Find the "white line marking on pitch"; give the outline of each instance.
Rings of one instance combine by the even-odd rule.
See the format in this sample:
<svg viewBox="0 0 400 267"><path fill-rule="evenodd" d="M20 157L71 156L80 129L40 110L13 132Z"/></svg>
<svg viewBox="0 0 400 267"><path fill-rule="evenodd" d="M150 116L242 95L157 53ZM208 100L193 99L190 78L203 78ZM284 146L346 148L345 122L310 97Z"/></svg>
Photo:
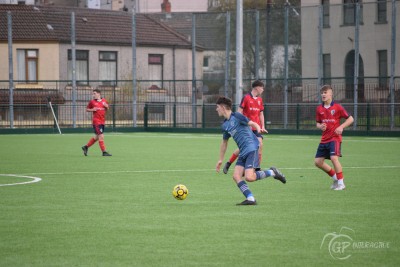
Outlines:
<svg viewBox="0 0 400 267"><path fill-rule="evenodd" d="M14 177L23 178L32 179L32 180L27 182L23 182L7 184L0 184L0 186L10 186L19 185L35 183L41 181L42 179L38 177L28 176L23 175L9 174L0 174L0 178L1 176Z"/></svg>
<svg viewBox="0 0 400 267"><path fill-rule="evenodd" d="M99 174L122 173L149 173L172 172L207 172L214 171L215 173L215 169L189 169L187 170L133 170L111 171L106 171L100 172L102 171L92 172L69 172L47 173L29 173L32 175L64 175L69 174L67 175L74 174ZM400 168L400 166L364 166L366 167L360 166L343 166L343 168L348 169L366 169L395 168ZM281 167L278 169L285 170L321 170L315 167Z"/></svg>

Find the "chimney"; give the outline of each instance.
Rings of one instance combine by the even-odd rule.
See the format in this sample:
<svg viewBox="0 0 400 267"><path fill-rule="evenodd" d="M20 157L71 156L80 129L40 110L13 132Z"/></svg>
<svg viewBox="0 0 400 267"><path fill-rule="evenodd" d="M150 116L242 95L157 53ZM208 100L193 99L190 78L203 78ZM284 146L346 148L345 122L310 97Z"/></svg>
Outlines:
<svg viewBox="0 0 400 267"><path fill-rule="evenodd" d="M171 3L167 0L163 0L163 3L161 5L161 11L164 13L171 13Z"/></svg>

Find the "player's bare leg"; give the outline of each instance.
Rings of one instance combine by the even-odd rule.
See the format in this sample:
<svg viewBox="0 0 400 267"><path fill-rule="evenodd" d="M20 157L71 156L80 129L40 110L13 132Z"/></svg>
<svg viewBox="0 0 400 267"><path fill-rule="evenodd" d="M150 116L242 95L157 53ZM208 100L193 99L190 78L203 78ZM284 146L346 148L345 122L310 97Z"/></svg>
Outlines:
<svg viewBox="0 0 400 267"><path fill-rule="evenodd" d="M332 179L333 180L333 184L331 185L331 189L336 189L338 186L338 180L336 176L336 171L335 162L335 158L332 162L334 166L334 170L333 171L332 167L325 162L325 158L321 157L319 158L315 158L314 162L316 167L320 168L322 170L328 174ZM332 161L332 156L331 159ZM341 165L340 168L341 170Z"/></svg>
<svg viewBox="0 0 400 267"><path fill-rule="evenodd" d="M263 143L263 139L260 137L258 137L259 143L258 155L259 159L260 167L262 162L262 157Z"/></svg>
<svg viewBox="0 0 400 267"><path fill-rule="evenodd" d="M336 174L338 182L337 187L333 189L336 190L344 190L345 188L342 170L342 166L340 162L339 161L339 157L337 156L331 156L331 161L334 167Z"/></svg>

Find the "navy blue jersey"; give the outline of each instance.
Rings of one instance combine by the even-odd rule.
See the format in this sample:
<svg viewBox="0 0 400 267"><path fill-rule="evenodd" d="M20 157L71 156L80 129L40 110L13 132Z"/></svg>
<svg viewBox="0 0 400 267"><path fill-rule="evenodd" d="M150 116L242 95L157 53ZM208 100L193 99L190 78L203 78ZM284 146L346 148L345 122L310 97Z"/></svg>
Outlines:
<svg viewBox="0 0 400 267"><path fill-rule="evenodd" d="M223 135L223 139L227 140L232 136L235 142L236 142L240 152L239 156L243 156L258 149L259 147L259 142L257 138L252 131L249 125L248 126L249 119L240 113L236 112L231 114L230 119L225 119L222 125Z"/></svg>

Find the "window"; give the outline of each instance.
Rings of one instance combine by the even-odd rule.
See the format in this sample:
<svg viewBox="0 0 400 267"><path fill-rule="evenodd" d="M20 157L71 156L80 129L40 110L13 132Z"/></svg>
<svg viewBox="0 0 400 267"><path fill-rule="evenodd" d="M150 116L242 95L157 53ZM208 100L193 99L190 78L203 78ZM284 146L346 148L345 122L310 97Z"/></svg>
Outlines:
<svg viewBox="0 0 400 267"><path fill-rule="evenodd" d="M356 21L356 3L360 3L360 5L359 22L362 23L363 19L363 10L362 1L360 0L344 0L343 3L343 20L344 18L343 24L346 25L355 25Z"/></svg>
<svg viewBox="0 0 400 267"><path fill-rule="evenodd" d="M203 60L203 68L208 68L209 66L209 57L204 57Z"/></svg>
<svg viewBox="0 0 400 267"><path fill-rule="evenodd" d="M331 84L331 78L330 80L331 74L331 55L329 54L323 54L323 83L326 84Z"/></svg>
<svg viewBox="0 0 400 267"><path fill-rule="evenodd" d="M88 85L89 83L89 51L87 50L76 50L76 76L77 84L80 85ZM68 49L68 61L67 65L68 71L68 79L72 81L72 50Z"/></svg>
<svg viewBox="0 0 400 267"><path fill-rule="evenodd" d="M159 54L150 54L148 55L149 73L149 79L152 80L152 87L155 88L153 87L163 88L163 55Z"/></svg>
<svg viewBox="0 0 400 267"><path fill-rule="evenodd" d="M378 63L379 81L379 87L382 88L387 88L387 84L388 70L387 66L388 66L387 50L379 50L378 53Z"/></svg>
<svg viewBox="0 0 400 267"><path fill-rule="evenodd" d="M116 85L117 75L117 52L101 52L103 51L99 52L99 79L104 81L101 83L104 85L113 85L113 81L115 81L115 85Z"/></svg>
<svg viewBox="0 0 400 267"><path fill-rule="evenodd" d="M350 100L350 99L354 100L354 85L355 63L355 51L353 50L348 52L345 59L345 75L346 79L345 98ZM364 83L364 64L361 55L359 55L358 81L358 101L363 101L365 100L364 89L365 88Z"/></svg>
<svg viewBox="0 0 400 267"><path fill-rule="evenodd" d="M17 49L17 67L18 71L17 75L18 79L19 80L23 83L37 83L38 77L38 50L24 49Z"/></svg>
<svg viewBox="0 0 400 267"><path fill-rule="evenodd" d="M322 0L322 4L323 12L323 26L324 28L328 28L330 25L329 23L330 15L329 11L330 12L329 8L330 8L329 4L329 0Z"/></svg>
<svg viewBox="0 0 400 267"><path fill-rule="evenodd" d="M386 0L377 0L377 23L387 23L387 5Z"/></svg>

